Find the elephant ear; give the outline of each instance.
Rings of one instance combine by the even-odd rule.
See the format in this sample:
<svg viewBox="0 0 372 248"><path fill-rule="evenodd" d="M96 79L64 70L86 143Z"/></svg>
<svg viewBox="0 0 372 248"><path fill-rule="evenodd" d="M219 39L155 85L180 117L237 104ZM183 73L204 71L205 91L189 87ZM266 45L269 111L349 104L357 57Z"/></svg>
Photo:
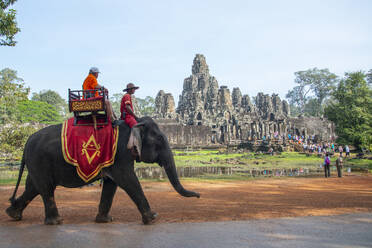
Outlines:
<svg viewBox="0 0 372 248"><path fill-rule="evenodd" d="M139 157L140 160L141 156L142 142L140 126L142 126L141 124L137 124L137 125L133 127L131 132L127 146L128 149L132 151L131 152L134 158Z"/></svg>

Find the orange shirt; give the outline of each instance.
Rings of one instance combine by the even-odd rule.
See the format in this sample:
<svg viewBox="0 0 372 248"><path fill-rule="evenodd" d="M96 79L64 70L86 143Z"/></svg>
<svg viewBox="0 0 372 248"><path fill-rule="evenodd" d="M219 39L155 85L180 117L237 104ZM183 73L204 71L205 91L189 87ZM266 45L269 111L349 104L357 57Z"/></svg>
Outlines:
<svg viewBox="0 0 372 248"><path fill-rule="evenodd" d="M98 84L97 80L95 76L91 74L89 74L85 80L83 84L83 90L91 90L95 89ZM98 91L95 92L95 97L98 97L99 95Z"/></svg>

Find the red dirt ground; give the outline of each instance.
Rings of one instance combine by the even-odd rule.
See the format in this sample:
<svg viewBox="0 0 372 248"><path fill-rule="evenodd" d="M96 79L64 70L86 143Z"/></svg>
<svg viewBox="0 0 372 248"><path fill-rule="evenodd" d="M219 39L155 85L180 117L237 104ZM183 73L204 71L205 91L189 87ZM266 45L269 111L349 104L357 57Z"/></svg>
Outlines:
<svg viewBox="0 0 372 248"><path fill-rule="evenodd" d="M288 178L268 179L249 181L219 182L198 182L183 180L184 188L201 193L201 198L185 198L178 195L173 189L168 182L142 182L142 186L152 209L159 214L158 223L171 222L189 222L222 221L285 217L326 215L332 215L361 212L372 212L372 176L358 175L351 175L341 178ZM101 190L99 186L93 186L77 189L57 188L55 196L59 212L66 224L82 224L94 222L97 211ZM24 212L22 221L13 221L6 215L5 210L9 205L8 200L13 191L14 187L4 186L0 188L0 225L42 224L44 217L44 207L40 196L34 199ZM115 223L141 222L141 217L136 207L125 192L118 188L111 211ZM21 186L18 196L24 190Z"/></svg>

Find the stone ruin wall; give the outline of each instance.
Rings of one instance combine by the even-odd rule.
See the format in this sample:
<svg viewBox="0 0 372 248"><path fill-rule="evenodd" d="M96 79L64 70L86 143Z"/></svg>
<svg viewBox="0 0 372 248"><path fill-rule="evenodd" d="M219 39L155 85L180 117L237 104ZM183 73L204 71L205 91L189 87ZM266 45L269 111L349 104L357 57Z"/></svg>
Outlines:
<svg viewBox="0 0 372 248"><path fill-rule="evenodd" d="M280 141L289 134L309 137L314 136L323 141L329 141L334 135L334 127L332 123L324 119L312 117L290 117L290 111L288 103L275 94L270 95L258 93L253 102L247 94L242 95L239 88L233 88L232 92L225 86L218 86L217 79L209 74L209 69L204 55L196 54L193 63L191 76L184 80L182 93L179 98L178 106L176 109L173 95L160 90L155 99L155 110L154 117L162 130L168 137L171 146L176 147L188 146L201 147L224 145L237 145L241 143L265 139L270 140L276 136Z"/></svg>

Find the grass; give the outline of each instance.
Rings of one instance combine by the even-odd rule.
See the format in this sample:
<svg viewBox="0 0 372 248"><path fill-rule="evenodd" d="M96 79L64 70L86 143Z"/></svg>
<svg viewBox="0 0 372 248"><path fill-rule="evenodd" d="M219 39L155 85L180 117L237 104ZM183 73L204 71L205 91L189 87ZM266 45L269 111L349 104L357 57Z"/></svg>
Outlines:
<svg viewBox="0 0 372 248"><path fill-rule="evenodd" d="M233 153L227 154L214 150L209 150L203 151L184 152L178 151L174 152L174 157L177 167L190 167L188 166L197 167L209 166L222 167L255 168L267 169L268 168L281 168L286 169L302 167L318 167L323 162L323 158L315 156L305 156L307 155L291 152L286 152L276 156L273 156L265 154L243 153ZM149 166L148 164L142 163L136 163L136 166Z"/></svg>
<svg viewBox="0 0 372 248"><path fill-rule="evenodd" d="M365 159L361 159L351 158L353 159L348 159L344 160L344 167L350 167L354 169L355 170L367 171L370 173L372 173L372 160Z"/></svg>
<svg viewBox="0 0 372 248"><path fill-rule="evenodd" d="M15 170L12 168L6 168L2 167L0 171L0 185L16 185L19 173L19 170ZM27 175L27 170L25 170L22 175L21 185L22 183L22 186L25 182Z"/></svg>
<svg viewBox="0 0 372 248"><path fill-rule="evenodd" d="M227 154L222 151L216 150L202 150L194 151L174 150L174 157L177 167L232 167L245 170L250 169L264 170L265 169L291 169L300 168L317 169L323 162L323 158L315 155L308 155L295 152L284 152L279 155L272 156L267 154L243 153L231 153ZM367 171L372 173L372 160L364 159L348 158L344 160L344 168L351 167L353 171ZM16 170L12 167L0 166L0 185L15 185L18 177L18 169ZM219 175L207 174L191 180L252 180L256 178L241 174L235 173L232 175ZM157 166L156 164L136 163L135 167L150 167ZM22 178L22 184L24 184L27 175L27 171L25 171ZM334 166L336 158L332 156L331 163ZM148 180L154 181L154 179L140 179L145 181ZM168 181L166 180L158 179L161 181ZM182 178L184 181L186 178Z"/></svg>

